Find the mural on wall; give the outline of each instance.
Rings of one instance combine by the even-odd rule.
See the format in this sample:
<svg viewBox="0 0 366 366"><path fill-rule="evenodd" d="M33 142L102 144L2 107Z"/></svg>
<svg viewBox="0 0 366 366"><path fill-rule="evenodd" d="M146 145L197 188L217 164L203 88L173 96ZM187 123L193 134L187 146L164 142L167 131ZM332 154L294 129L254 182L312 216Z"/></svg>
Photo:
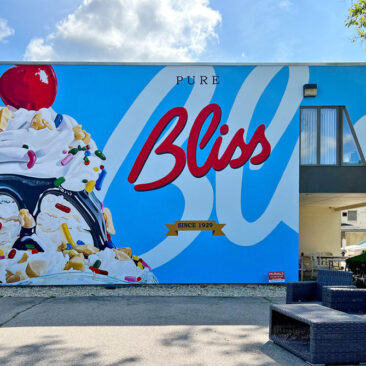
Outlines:
<svg viewBox="0 0 366 366"><path fill-rule="evenodd" d="M2 284L34 285L38 284L149 283L207 283L268 282L268 271L284 271L286 280L297 280L298 232L298 109L302 99L302 85L309 81L308 67L248 67L81 65L0 65L0 96L4 104L0 109L0 280Z"/></svg>

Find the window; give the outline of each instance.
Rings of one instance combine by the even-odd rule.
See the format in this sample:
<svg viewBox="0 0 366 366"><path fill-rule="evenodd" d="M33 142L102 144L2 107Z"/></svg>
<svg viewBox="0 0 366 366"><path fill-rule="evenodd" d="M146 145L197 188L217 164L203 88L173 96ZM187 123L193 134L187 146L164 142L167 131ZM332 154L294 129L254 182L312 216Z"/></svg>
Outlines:
<svg viewBox="0 0 366 366"><path fill-rule="evenodd" d="M300 159L301 165L364 165L365 161L347 112L346 108L342 106L320 107L302 107L300 113Z"/></svg>
<svg viewBox="0 0 366 366"><path fill-rule="evenodd" d="M343 150L342 163L346 165L362 164L362 160L356 144L350 127L348 123L343 123ZM345 112L343 112L343 120L347 120L347 115L346 117Z"/></svg>
<svg viewBox="0 0 366 366"><path fill-rule="evenodd" d="M353 211L348 211L348 221L357 221L357 211L355 210L351 210Z"/></svg>
<svg viewBox="0 0 366 366"><path fill-rule="evenodd" d="M342 212L342 217L347 217L347 212Z"/></svg>
<svg viewBox="0 0 366 366"><path fill-rule="evenodd" d="M301 112L301 164L317 164L317 109L302 109Z"/></svg>
<svg viewBox="0 0 366 366"><path fill-rule="evenodd" d="M320 164L325 165L335 165L337 162L337 152L336 148L337 130L337 110L334 108L321 108L320 111Z"/></svg>

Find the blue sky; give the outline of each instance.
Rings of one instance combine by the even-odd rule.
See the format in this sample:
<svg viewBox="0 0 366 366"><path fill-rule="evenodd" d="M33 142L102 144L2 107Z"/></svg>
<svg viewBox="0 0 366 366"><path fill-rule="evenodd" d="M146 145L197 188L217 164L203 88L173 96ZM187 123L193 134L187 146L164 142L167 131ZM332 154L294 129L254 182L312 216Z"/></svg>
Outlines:
<svg viewBox="0 0 366 366"><path fill-rule="evenodd" d="M344 24L352 0L264 0L260 1L244 0L150 0L62 0L55 1L42 0L0 0L0 61L38 60L81 61L183 61L238 62L289 62L364 61L366 56L366 45L359 42L353 43L354 30L346 28Z"/></svg>

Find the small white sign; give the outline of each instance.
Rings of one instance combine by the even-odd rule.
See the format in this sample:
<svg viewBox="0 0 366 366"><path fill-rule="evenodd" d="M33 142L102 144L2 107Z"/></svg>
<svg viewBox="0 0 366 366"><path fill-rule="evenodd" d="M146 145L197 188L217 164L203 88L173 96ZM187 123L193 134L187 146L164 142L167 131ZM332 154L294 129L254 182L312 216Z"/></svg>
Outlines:
<svg viewBox="0 0 366 366"><path fill-rule="evenodd" d="M283 271L279 271L277 272L269 272L269 283L278 283L285 282L285 275Z"/></svg>

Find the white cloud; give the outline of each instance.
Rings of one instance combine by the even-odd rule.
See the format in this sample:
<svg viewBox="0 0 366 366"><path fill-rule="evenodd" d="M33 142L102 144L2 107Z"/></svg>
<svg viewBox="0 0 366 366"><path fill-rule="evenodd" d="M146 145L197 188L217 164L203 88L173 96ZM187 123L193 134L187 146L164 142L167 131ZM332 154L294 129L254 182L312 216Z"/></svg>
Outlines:
<svg viewBox="0 0 366 366"><path fill-rule="evenodd" d="M279 7L283 9L287 10L292 6L292 2L289 0L281 0L279 3Z"/></svg>
<svg viewBox="0 0 366 366"><path fill-rule="evenodd" d="M36 39L32 39L28 45L26 50L25 59L30 60L51 60L54 58L55 54L51 45L45 44L45 41L41 38L34 38Z"/></svg>
<svg viewBox="0 0 366 366"><path fill-rule="evenodd" d="M8 26L7 21L6 19L2 18L0 18L0 41L2 41L6 38L14 34L15 33L14 29Z"/></svg>
<svg viewBox="0 0 366 366"><path fill-rule="evenodd" d="M211 8L208 0L84 0L78 9L57 24L55 31L44 38L38 38L31 40L26 49L24 59L33 61L72 60L121 61L185 61L196 60L205 49L208 41L216 36L215 27L221 22L221 16L219 12Z"/></svg>

